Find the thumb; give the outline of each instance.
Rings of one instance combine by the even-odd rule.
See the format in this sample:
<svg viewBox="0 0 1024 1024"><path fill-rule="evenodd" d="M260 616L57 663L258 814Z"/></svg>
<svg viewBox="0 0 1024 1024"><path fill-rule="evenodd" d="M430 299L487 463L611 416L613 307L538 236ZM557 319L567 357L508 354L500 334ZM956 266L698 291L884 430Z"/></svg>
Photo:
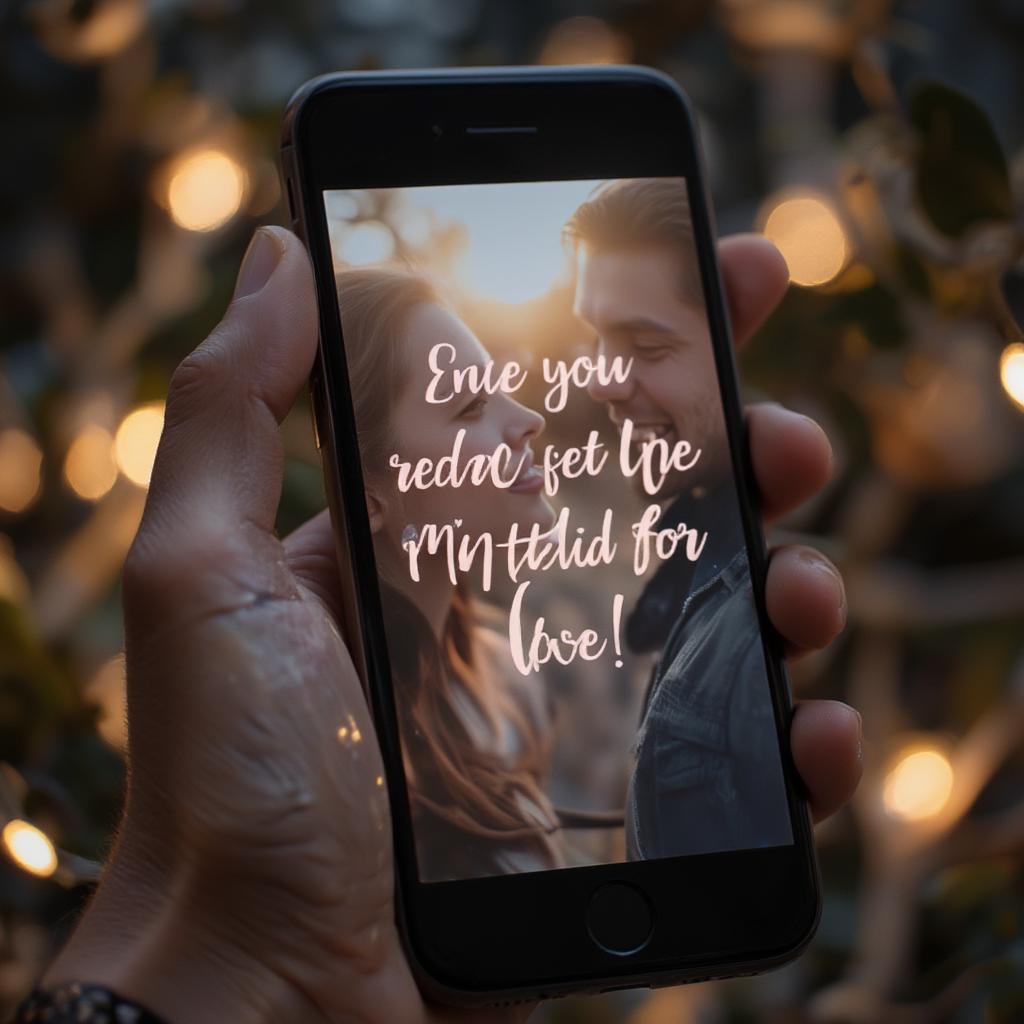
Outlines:
<svg viewBox="0 0 1024 1024"><path fill-rule="evenodd" d="M271 532L279 499L282 473L282 449L278 428L308 378L316 352L316 302L308 257L297 237L280 227L263 227L256 232L244 258L231 305L220 325L180 364L170 383L164 429L154 466L146 515L154 519L166 513L176 518L202 507L229 522L245 522Z"/></svg>
<svg viewBox="0 0 1024 1024"><path fill-rule="evenodd" d="M223 320L175 371L169 388L164 429L157 452L143 518L123 571L126 627L132 635L148 635L156 627L246 603L255 596L288 592L290 585L273 528L282 483L283 450L278 427L307 380L316 353L317 315L312 276L306 252L295 235L277 227L258 230L243 262L232 302Z"/></svg>

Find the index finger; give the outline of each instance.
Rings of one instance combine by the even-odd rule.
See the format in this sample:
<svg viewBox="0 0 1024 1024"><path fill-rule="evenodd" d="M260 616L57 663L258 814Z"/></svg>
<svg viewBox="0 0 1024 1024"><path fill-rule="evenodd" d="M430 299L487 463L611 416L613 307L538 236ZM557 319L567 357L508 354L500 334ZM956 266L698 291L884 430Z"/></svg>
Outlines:
<svg viewBox="0 0 1024 1024"><path fill-rule="evenodd" d="M718 247L719 260L735 343L739 347L746 343L765 321L781 300L789 285L788 268L779 250L768 239L753 233L729 236L721 240Z"/></svg>

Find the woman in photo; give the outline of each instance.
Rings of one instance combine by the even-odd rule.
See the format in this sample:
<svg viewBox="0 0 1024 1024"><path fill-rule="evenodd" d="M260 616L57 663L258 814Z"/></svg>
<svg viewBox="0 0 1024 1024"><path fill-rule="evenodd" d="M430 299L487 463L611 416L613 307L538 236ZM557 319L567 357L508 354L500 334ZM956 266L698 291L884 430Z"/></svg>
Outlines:
<svg viewBox="0 0 1024 1024"><path fill-rule="evenodd" d="M555 836L559 821L544 789L549 764L551 723L547 700L535 677L523 678L511 665L505 639L487 625L487 611L462 585L452 585L443 556L420 551L420 580L411 580L405 546L424 524L460 523L460 530L474 538L487 531L500 541L512 526L549 528L555 521L531 447L545 419L504 393L459 394L444 402L428 403L425 397L432 375L427 358L435 345L444 343L455 349L451 370L484 364L491 358L474 334L446 305L428 279L401 267L343 269L336 274L338 297L395 693L412 807L420 878L429 881L553 868L562 862ZM414 487L402 493L388 460L397 452L403 461L438 460L451 453L460 429L464 431L461 460L507 445L519 470L511 486ZM451 395L450 374L440 396Z"/></svg>

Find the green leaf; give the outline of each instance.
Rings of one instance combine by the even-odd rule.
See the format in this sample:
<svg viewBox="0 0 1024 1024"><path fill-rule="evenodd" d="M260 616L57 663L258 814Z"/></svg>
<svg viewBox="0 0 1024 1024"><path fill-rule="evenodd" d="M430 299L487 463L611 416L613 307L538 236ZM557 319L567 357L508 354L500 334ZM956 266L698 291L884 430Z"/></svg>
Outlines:
<svg viewBox="0 0 1024 1024"><path fill-rule="evenodd" d="M910 97L910 118L920 137L914 180L917 198L922 210L940 232L958 239L979 221L1009 219L1014 211L1007 160L988 116L969 96L936 80L917 84Z"/></svg>

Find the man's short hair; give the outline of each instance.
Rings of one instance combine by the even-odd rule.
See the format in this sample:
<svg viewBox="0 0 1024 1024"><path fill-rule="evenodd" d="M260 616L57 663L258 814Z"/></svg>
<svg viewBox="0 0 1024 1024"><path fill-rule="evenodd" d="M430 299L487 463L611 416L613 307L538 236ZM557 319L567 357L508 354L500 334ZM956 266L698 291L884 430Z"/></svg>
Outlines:
<svg viewBox="0 0 1024 1024"><path fill-rule="evenodd" d="M584 203L579 206L563 228L563 237L577 250L581 245L594 250L660 245L673 249L679 254L683 275L682 285L685 299L694 302L702 302L703 293L685 182L684 178L639 178L614 180L601 184Z"/></svg>

